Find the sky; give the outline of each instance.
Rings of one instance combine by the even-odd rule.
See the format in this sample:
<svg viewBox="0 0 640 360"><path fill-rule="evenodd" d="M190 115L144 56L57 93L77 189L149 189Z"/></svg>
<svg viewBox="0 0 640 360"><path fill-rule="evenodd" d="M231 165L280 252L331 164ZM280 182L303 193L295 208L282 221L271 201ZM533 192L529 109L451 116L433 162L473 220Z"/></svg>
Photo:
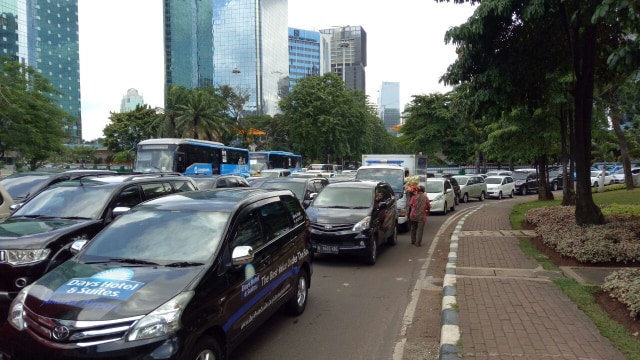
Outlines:
<svg viewBox="0 0 640 360"><path fill-rule="evenodd" d="M451 27L462 24L472 15L474 8L468 4L439 3L434 0L396 0L392 2L364 0L324 0L313 2L306 0L289 0L288 26L308 30L327 29L336 26L361 26L367 33L366 93L375 105L382 82L400 82L400 108L410 103L413 95L441 93L451 90L438 82L445 72L448 66L456 60L455 47L444 43L445 32ZM80 69L83 139L89 141L103 136L102 130L108 124L111 112L119 112L121 100L131 88L137 89L150 107L162 107L164 103L164 67L162 15L162 0L78 0Z"/></svg>

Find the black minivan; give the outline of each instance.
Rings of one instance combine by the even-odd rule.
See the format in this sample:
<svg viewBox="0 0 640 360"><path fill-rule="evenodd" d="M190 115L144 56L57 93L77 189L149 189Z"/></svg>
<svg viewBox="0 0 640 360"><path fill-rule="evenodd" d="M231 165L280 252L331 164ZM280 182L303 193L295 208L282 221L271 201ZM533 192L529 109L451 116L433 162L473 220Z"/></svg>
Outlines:
<svg viewBox="0 0 640 360"><path fill-rule="evenodd" d="M316 197L306 211L311 222L311 245L315 254L350 254L362 256L367 264L374 265L377 259L378 245L385 242L390 245L395 245L397 241L397 227L398 217L394 192L388 183L370 180L354 180L328 184Z"/></svg>
<svg viewBox="0 0 640 360"><path fill-rule="evenodd" d="M180 193L148 201L131 209L117 209L125 212L83 247L81 241L74 243L73 249L82 249L72 258L21 291L11 304L8 320L0 331L0 353L11 359L59 358L146 359L223 359L254 330L280 308L284 307L290 314L299 315L305 310L312 272L311 254L308 242L309 222L298 200L289 190L272 191L252 188L225 189Z"/></svg>

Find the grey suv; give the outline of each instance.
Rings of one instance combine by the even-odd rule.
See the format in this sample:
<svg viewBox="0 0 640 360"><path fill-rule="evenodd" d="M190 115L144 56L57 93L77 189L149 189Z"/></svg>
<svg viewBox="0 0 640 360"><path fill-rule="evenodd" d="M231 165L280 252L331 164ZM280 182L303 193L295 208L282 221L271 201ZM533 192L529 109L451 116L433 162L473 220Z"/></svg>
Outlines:
<svg viewBox="0 0 640 360"><path fill-rule="evenodd" d="M105 177L87 177L55 183L32 197L8 217L0 221L0 291L0 319L7 315L4 309L20 290L71 257L70 244L77 240L89 240L113 220L119 208L130 208L146 200L173 193L197 190L196 184L189 177L152 175L146 176L131 176L118 175Z"/></svg>

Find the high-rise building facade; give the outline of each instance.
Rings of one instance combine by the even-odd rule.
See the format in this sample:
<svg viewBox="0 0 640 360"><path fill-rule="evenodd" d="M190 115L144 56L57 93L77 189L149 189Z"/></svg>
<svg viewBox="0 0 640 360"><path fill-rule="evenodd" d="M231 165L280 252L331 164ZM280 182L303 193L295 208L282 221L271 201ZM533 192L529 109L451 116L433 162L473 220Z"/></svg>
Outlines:
<svg viewBox="0 0 640 360"><path fill-rule="evenodd" d="M144 102L143 98L136 89L132 88L127 91L127 93L121 101L120 112L127 112L135 110L137 106L143 106Z"/></svg>
<svg viewBox="0 0 640 360"><path fill-rule="evenodd" d="M360 26L343 26L329 29L320 30L320 34L327 34L330 38L330 55L331 71L341 77L345 83L347 88L366 92L366 87L365 68L367 64L367 39L365 30Z"/></svg>
<svg viewBox="0 0 640 360"><path fill-rule="evenodd" d="M69 138L68 143L80 143L82 139L79 58L78 13L77 0L0 0L0 56L10 56L18 61L39 71L53 86L60 93L53 96L58 105L71 116L71 122L65 130Z"/></svg>
<svg viewBox="0 0 640 360"><path fill-rule="evenodd" d="M262 114L275 115L279 110L277 102L289 92L289 78L287 36L288 4L287 0L237 0L233 1L221 0L164 0L165 78L166 85L174 84L192 88L208 85L218 86L229 85L242 95L250 97L243 109L243 114Z"/></svg>
<svg viewBox="0 0 640 360"><path fill-rule="evenodd" d="M279 112L278 101L289 93L288 42L287 38L288 28L288 0L213 0L213 49L214 85L229 85L243 95L248 95L249 98L242 111L246 114L274 115Z"/></svg>
<svg viewBox="0 0 640 360"><path fill-rule="evenodd" d="M187 88L202 87L206 85L213 85L213 41L212 26L213 0L206 1L196 0L164 0L164 37L165 59L165 84L183 86Z"/></svg>
<svg viewBox="0 0 640 360"><path fill-rule="evenodd" d="M395 125L399 125L401 120L400 99L400 82L382 82L379 92L378 107L379 111L379 115L382 120L387 131L393 135L397 135L396 131L392 129Z"/></svg>
<svg viewBox="0 0 640 360"><path fill-rule="evenodd" d="M289 42L289 63L290 89L293 89L298 80L305 77L323 74L321 73L321 52L323 44L321 35L318 31L305 30L293 28L289 28L288 32Z"/></svg>

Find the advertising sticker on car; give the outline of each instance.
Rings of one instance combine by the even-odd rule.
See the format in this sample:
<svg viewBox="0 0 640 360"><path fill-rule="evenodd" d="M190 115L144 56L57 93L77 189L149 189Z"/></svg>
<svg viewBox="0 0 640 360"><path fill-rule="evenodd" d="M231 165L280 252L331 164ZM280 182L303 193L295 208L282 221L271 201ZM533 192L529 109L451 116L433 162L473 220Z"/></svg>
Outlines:
<svg viewBox="0 0 640 360"><path fill-rule="evenodd" d="M146 284L135 281L127 280L133 276L133 271L129 269L120 268L122 269L112 269L100 272L88 278L74 278L70 279L57 289L53 294L86 295L110 299L126 300Z"/></svg>

